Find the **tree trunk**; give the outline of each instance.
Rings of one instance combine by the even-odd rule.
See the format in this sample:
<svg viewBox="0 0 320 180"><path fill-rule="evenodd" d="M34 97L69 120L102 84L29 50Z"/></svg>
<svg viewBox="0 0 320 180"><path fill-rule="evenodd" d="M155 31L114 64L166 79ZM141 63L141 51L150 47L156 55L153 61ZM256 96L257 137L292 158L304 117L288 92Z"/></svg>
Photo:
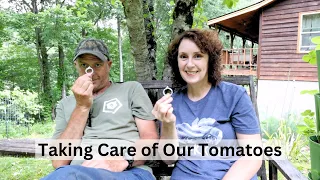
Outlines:
<svg viewBox="0 0 320 180"><path fill-rule="evenodd" d="M36 47L38 60L39 66L40 72L39 70L40 76L40 85L39 92L41 95L44 91L44 83L43 78L44 80L43 66L40 47L39 41L40 43L40 30L39 28L35 28L36 40Z"/></svg>
<svg viewBox="0 0 320 180"><path fill-rule="evenodd" d="M59 61L58 77L57 82L58 88L61 92L61 99L66 97L66 93L65 80L65 73L64 62L65 56L62 45L60 44L58 45Z"/></svg>
<svg viewBox="0 0 320 180"><path fill-rule="evenodd" d="M151 70L152 76L152 80L156 80L157 72L156 59L156 55L157 45L154 34L155 34L154 25L153 27L154 17L154 1L152 0L143 0L144 21L144 24L146 32L146 36L148 51L148 59Z"/></svg>
<svg viewBox="0 0 320 180"><path fill-rule="evenodd" d="M179 34L191 28L192 28L195 5L197 4L198 0L176 0L175 6L173 14L173 21L171 39L172 39ZM168 63L167 58L165 61L163 73L163 79L166 80L170 80L172 75L171 73L171 69Z"/></svg>
<svg viewBox="0 0 320 180"><path fill-rule="evenodd" d="M36 27L35 29L36 43L35 41L36 46L38 59L40 70L40 83L41 81L40 90L40 95L41 101L45 106L46 112L48 112L51 108L52 110L53 102L52 93L50 83L50 73L49 62L48 58L47 49L41 35L42 31L40 27ZM33 0L31 1L32 13L36 14L40 13L39 12L37 5L37 0Z"/></svg>
<svg viewBox="0 0 320 180"><path fill-rule="evenodd" d="M44 92L46 95L50 103L52 100L51 90L50 81L50 73L49 62L48 57L47 50L42 40L40 46L42 60L43 72L43 82ZM41 34L40 37L41 39Z"/></svg>
<svg viewBox="0 0 320 180"><path fill-rule="evenodd" d="M51 88L50 83L50 72L48 58L47 50L44 43L42 39L41 30L39 27L36 27L35 30L36 40L36 44L38 59L39 65L40 67L41 91L42 94L45 99L46 102L52 102ZM39 12L37 5L37 1L36 0L32 0L32 11L34 14L38 14Z"/></svg>
<svg viewBox="0 0 320 180"><path fill-rule="evenodd" d="M81 32L82 38L85 38L88 34L84 28L82 28Z"/></svg>
<svg viewBox="0 0 320 180"><path fill-rule="evenodd" d="M148 56L148 50L145 30L144 23L143 13L142 0L121 0L122 4L123 4L125 17L126 17L127 25L129 32L130 41L132 53L135 60L135 68L137 76L137 80L139 81L146 80L150 80L152 79L151 66L149 63Z"/></svg>
<svg viewBox="0 0 320 180"><path fill-rule="evenodd" d="M172 39L179 34L191 28L192 28L195 5L197 4L198 0L176 0L175 6L173 14L173 21L171 39Z"/></svg>
<svg viewBox="0 0 320 180"><path fill-rule="evenodd" d="M119 53L120 69L120 82L123 82L123 66L122 51L122 45L121 30L121 19L119 15L117 17L117 22L118 38L118 49Z"/></svg>

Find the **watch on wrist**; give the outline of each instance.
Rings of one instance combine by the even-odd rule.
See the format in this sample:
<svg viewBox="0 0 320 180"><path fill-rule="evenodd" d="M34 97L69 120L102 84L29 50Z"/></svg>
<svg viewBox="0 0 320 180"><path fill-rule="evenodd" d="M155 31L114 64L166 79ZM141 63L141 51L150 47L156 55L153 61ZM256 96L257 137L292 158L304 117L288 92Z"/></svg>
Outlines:
<svg viewBox="0 0 320 180"><path fill-rule="evenodd" d="M133 167L134 157L129 155L126 150L124 154L124 158L128 163L128 165L126 169L127 170Z"/></svg>

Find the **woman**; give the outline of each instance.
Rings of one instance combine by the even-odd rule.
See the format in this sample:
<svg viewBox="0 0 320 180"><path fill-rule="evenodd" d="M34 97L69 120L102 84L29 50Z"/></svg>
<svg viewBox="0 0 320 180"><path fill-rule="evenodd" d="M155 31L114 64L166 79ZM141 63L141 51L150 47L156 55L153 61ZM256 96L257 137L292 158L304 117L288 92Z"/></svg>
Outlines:
<svg viewBox="0 0 320 180"><path fill-rule="evenodd" d="M213 139L218 143L223 140L237 139L238 143L242 139L252 139L261 142L260 131L258 121L250 99L243 87L229 83L221 81L220 57L222 48L221 43L216 32L209 30L192 29L185 32L173 40L169 46L167 57L173 73L173 82L177 85L183 86L183 88L171 96L167 95L158 100L153 110L154 116L162 122L162 128L161 139L168 139L207 140ZM256 174L260 167L262 162L261 160L241 160L241 158L237 160L181 160L177 161L171 177L171 179L238 179L256 179ZM176 163L174 159L164 161L168 164Z"/></svg>

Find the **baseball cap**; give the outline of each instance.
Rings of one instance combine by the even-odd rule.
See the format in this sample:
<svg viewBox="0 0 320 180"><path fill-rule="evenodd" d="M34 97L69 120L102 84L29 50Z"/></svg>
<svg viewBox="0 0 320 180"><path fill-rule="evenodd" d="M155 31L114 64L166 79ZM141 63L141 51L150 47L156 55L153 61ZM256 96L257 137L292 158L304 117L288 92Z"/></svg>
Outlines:
<svg viewBox="0 0 320 180"><path fill-rule="evenodd" d="M96 56L103 61L107 61L110 59L109 56L109 52L107 47L103 42L102 40L92 39L94 38L88 38L90 39L85 39L80 42L75 52L75 57L74 55L73 61L75 61L80 55L87 54L91 54Z"/></svg>

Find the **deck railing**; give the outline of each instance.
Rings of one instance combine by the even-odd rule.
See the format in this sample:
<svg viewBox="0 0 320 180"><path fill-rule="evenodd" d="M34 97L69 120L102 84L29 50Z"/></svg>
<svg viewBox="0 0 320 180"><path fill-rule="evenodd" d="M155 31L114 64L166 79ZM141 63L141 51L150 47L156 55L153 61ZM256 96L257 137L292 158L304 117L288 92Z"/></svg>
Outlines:
<svg viewBox="0 0 320 180"><path fill-rule="evenodd" d="M223 72L221 72L225 75L252 75L256 76L257 74L258 53L258 48L239 48L235 49L223 49L222 58L222 62Z"/></svg>

